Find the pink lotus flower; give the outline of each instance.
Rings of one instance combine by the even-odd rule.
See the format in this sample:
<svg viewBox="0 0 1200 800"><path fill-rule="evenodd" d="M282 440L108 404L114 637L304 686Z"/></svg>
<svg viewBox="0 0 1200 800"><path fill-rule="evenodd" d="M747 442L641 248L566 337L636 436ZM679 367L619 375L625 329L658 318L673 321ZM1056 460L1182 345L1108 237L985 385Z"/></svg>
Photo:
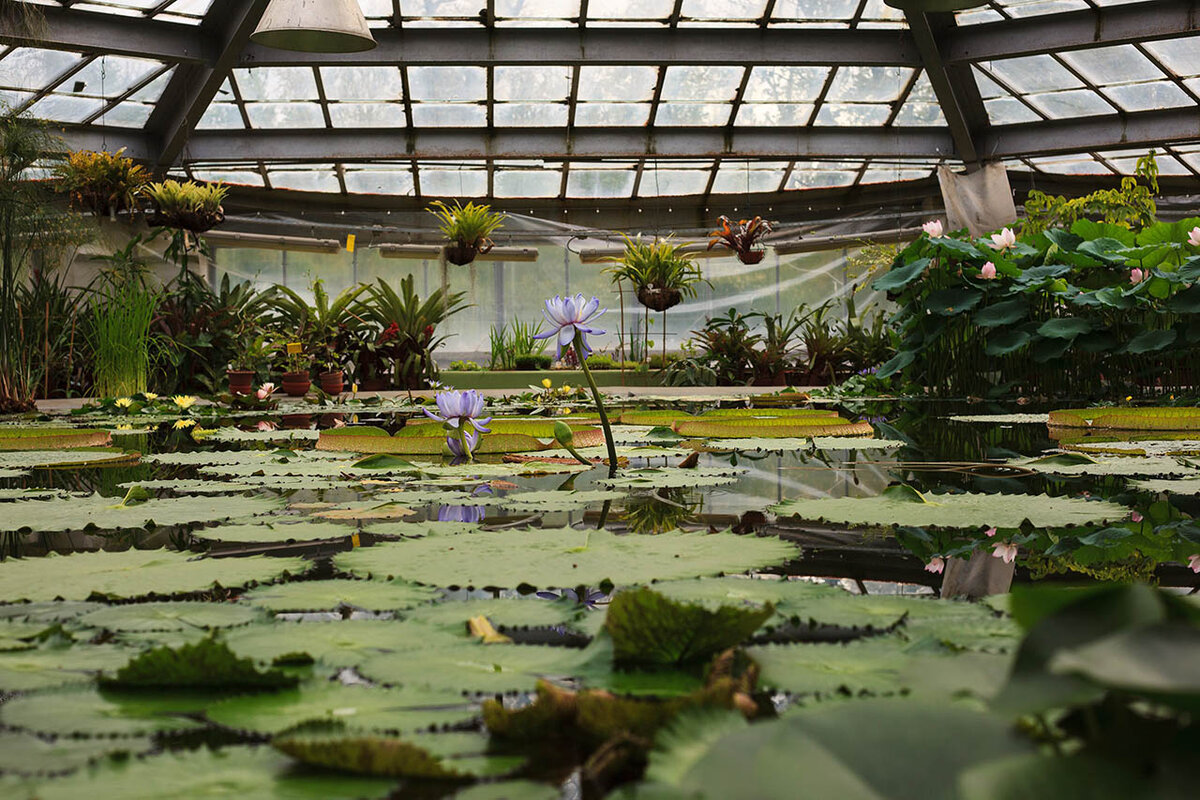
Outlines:
<svg viewBox="0 0 1200 800"><path fill-rule="evenodd" d="M265 383L256 391L256 396L259 401L267 399L275 390L275 384L271 383Z"/></svg>
<svg viewBox="0 0 1200 800"><path fill-rule="evenodd" d="M1134 284L1140 283L1145 278L1145 273L1139 268L1133 268L1130 273L1130 281Z"/></svg>
<svg viewBox="0 0 1200 800"><path fill-rule="evenodd" d="M1200 573L1200 553L1199 553L1188 556L1188 567L1195 573Z"/></svg>
<svg viewBox="0 0 1200 800"><path fill-rule="evenodd" d="M277 430L278 427L276 423L264 420L257 422L256 429L261 432L265 432Z"/></svg>
<svg viewBox="0 0 1200 800"><path fill-rule="evenodd" d="M1001 232L990 235L994 248L1000 250L1006 250L1012 247L1016 244L1016 236L1012 228L1004 227Z"/></svg>
<svg viewBox="0 0 1200 800"><path fill-rule="evenodd" d="M990 538L995 536L998 530L994 527L990 527L984 531L984 535Z"/></svg>
<svg viewBox="0 0 1200 800"><path fill-rule="evenodd" d="M924 569L930 573L939 574L943 573L945 565L945 561L943 557L935 556L925 565Z"/></svg>
<svg viewBox="0 0 1200 800"><path fill-rule="evenodd" d="M1017 545L1010 543L1000 543L995 546L993 552L993 557L1002 559L1006 563L1012 563L1015 559L1017 555L1018 549Z"/></svg>
<svg viewBox="0 0 1200 800"><path fill-rule="evenodd" d="M1143 521L1143 515L1136 511L1133 511L1130 515L1131 521L1135 523L1139 523Z"/></svg>
<svg viewBox="0 0 1200 800"><path fill-rule="evenodd" d="M944 231L943 225L940 220L932 220L923 224L922 228L925 234L932 238L937 238L942 236Z"/></svg>
<svg viewBox="0 0 1200 800"><path fill-rule="evenodd" d="M1188 244L1195 247L1200 247L1200 225L1192 229L1189 233L1188 240Z"/></svg>
<svg viewBox="0 0 1200 800"><path fill-rule="evenodd" d="M993 262L988 261L981 267L980 276L982 279L991 280L996 278L997 274L996 268Z"/></svg>

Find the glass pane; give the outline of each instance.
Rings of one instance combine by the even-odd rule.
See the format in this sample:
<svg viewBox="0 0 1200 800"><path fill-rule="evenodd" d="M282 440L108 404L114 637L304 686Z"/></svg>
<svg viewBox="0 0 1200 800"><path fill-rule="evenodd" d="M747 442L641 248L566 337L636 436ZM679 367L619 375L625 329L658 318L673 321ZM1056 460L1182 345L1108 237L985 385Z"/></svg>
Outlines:
<svg viewBox="0 0 1200 800"><path fill-rule="evenodd" d="M413 125L417 127L430 126L479 127L486 126L487 119L486 110L483 106L471 104L433 103L419 103L412 106Z"/></svg>
<svg viewBox="0 0 1200 800"><path fill-rule="evenodd" d="M761 18L765 14L766 0L682 0L681 13L684 18L691 19L708 19L755 20Z"/></svg>
<svg viewBox="0 0 1200 800"><path fill-rule="evenodd" d="M568 173L567 190L567 197L599 198L606 197L630 197L636 177L632 168L618 170L581 167L572 167Z"/></svg>
<svg viewBox="0 0 1200 800"><path fill-rule="evenodd" d="M317 100L316 80L310 67L260 67L248 69L234 69L234 77L243 100L260 100L276 102L290 100Z"/></svg>
<svg viewBox="0 0 1200 800"><path fill-rule="evenodd" d="M403 87L401 74L398 68L393 67L328 66L319 68L326 98L330 100L362 99L367 100L399 100L403 98Z"/></svg>
<svg viewBox="0 0 1200 800"><path fill-rule="evenodd" d="M98 99L61 95L49 95L30 106L29 112L32 116L48 120L67 122L80 122L104 108L104 102Z"/></svg>
<svg viewBox="0 0 1200 800"><path fill-rule="evenodd" d="M657 126L723 126L728 122L732 109L732 104L663 103L659 106L655 121Z"/></svg>
<svg viewBox="0 0 1200 800"><path fill-rule="evenodd" d="M215 102L209 105L197 126L198 129L244 129L245 125L237 105L232 103L225 103Z"/></svg>
<svg viewBox="0 0 1200 800"><path fill-rule="evenodd" d="M982 66L1001 80L1021 93L1045 91L1081 87L1082 83L1049 55L1037 55L991 62L985 62Z"/></svg>
<svg viewBox="0 0 1200 800"><path fill-rule="evenodd" d="M328 105L332 125L336 127L403 127L407 124L403 105L396 103L332 103Z"/></svg>
<svg viewBox="0 0 1200 800"><path fill-rule="evenodd" d="M128 102L120 103L109 109L96 120L96 124L135 128L140 128L144 127L154 108L151 104Z"/></svg>
<svg viewBox="0 0 1200 800"><path fill-rule="evenodd" d="M1094 84L1107 84L1160 79L1164 74L1131 44L1068 52L1061 55L1064 59Z"/></svg>
<svg viewBox="0 0 1200 800"><path fill-rule="evenodd" d="M753 68L744 98L748 102L764 101L771 102L792 102L814 100L818 97L829 72L828 67L778 66L758 66Z"/></svg>
<svg viewBox="0 0 1200 800"><path fill-rule="evenodd" d="M121 94L148 77L164 66L161 62L113 56L104 56L93 61L56 87L56 92L99 97L113 97ZM1 72L8 61L0 61Z"/></svg>
<svg viewBox="0 0 1200 800"><path fill-rule="evenodd" d="M884 124L891 114L891 106L880 104L845 104L825 103L821 107L813 124L820 125L843 126L879 126Z"/></svg>
<svg viewBox="0 0 1200 800"><path fill-rule="evenodd" d="M561 172L556 170L533 171L529 170L498 170L494 176L494 193L496 197L554 197L558 195L561 185Z"/></svg>
<svg viewBox="0 0 1200 800"><path fill-rule="evenodd" d="M593 0L589 3L588 12L588 19L666 19L673 11L674 0Z"/></svg>
<svg viewBox="0 0 1200 800"><path fill-rule="evenodd" d="M415 192L411 171L404 170L353 169L348 166L345 173L344 178L348 192L395 195L411 195Z"/></svg>
<svg viewBox="0 0 1200 800"><path fill-rule="evenodd" d="M494 71L494 95L496 100L565 100L569 97L571 78L571 69L566 66L519 66L515 67L496 67Z"/></svg>
<svg viewBox="0 0 1200 800"><path fill-rule="evenodd" d="M1001 125L1035 121L1044 118L1015 98L1008 97L988 100L983 101L990 120L993 124Z"/></svg>
<svg viewBox="0 0 1200 800"><path fill-rule="evenodd" d="M648 122L650 106L648 103L579 103L576 110L576 124L582 126L633 126L644 125Z"/></svg>
<svg viewBox="0 0 1200 800"><path fill-rule="evenodd" d="M273 187L279 189L289 189L301 191L336 193L341 191L340 185L331 165L327 165L316 168L308 169L268 169L269 179Z"/></svg>
<svg viewBox="0 0 1200 800"><path fill-rule="evenodd" d="M500 103L495 105L494 120L496 126L505 127L521 127L525 126L548 127L557 127L566 126L568 119L568 109L564 103Z"/></svg>
<svg viewBox="0 0 1200 800"><path fill-rule="evenodd" d="M411 97L417 100L486 100L486 69L482 67L437 66L435 67L408 67L408 74Z"/></svg>
<svg viewBox="0 0 1200 800"><path fill-rule="evenodd" d="M721 194L757 193L778 191L788 164L780 162L771 163L723 164L719 167L712 189L712 193Z"/></svg>
<svg viewBox="0 0 1200 800"><path fill-rule="evenodd" d="M1094 115L1112 113L1114 109L1097 94L1089 90L1072 91L1030 95L1026 98L1037 107L1053 118Z"/></svg>
<svg viewBox="0 0 1200 800"><path fill-rule="evenodd" d="M580 77L578 89L578 99L582 101L604 100L629 102L647 100L652 97L657 80L658 69L650 66L585 66L580 67Z"/></svg>
<svg viewBox="0 0 1200 800"><path fill-rule="evenodd" d="M227 183L228 184L261 187L265 185L261 174L255 171L244 170L191 168L191 173L194 179L202 181Z"/></svg>
<svg viewBox="0 0 1200 800"><path fill-rule="evenodd" d="M15 48L0 60L0 87L12 89L38 91L50 85L67 70L74 67L82 61L82 56L75 53L27 48Z"/></svg>
<svg viewBox="0 0 1200 800"><path fill-rule="evenodd" d="M246 111L253 128L268 129L277 127L290 128L326 128L324 118L319 103L246 103Z"/></svg>
<svg viewBox="0 0 1200 800"><path fill-rule="evenodd" d="M702 194L707 186L711 174L709 170L688 170L654 169L648 165L644 171L639 189L639 197L676 196Z"/></svg>
<svg viewBox="0 0 1200 800"><path fill-rule="evenodd" d="M744 104L740 107L735 124L741 126L802 126L808 124L814 108L813 104Z"/></svg>
<svg viewBox="0 0 1200 800"><path fill-rule="evenodd" d="M1184 91L1174 84L1164 81L1152 83L1131 84L1120 86L1105 87L1101 91L1125 110L1132 111L1152 110L1160 108L1181 107L1195 104L1194 102Z"/></svg>
<svg viewBox="0 0 1200 800"><path fill-rule="evenodd" d="M705 66L672 66L667 69L661 96L663 100L706 101L729 101L733 99L746 69L739 67Z"/></svg>
<svg viewBox="0 0 1200 800"><path fill-rule="evenodd" d="M419 172L422 195L438 197L467 197L484 196L487 192L487 175L482 169L466 169L434 168L421 166Z"/></svg>
<svg viewBox="0 0 1200 800"><path fill-rule="evenodd" d="M856 12L859 5L859 0L778 0L774 9L772 20L829 20L850 20Z"/></svg>
<svg viewBox="0 0 1200 800"><path fill-rule="evenodd" d="M1188 77L1200 75L1200 49L1194 36L1155 42L1148 42L1145 46L1161 63L1175 74L1182 77Z"/></svg>
<svg viewBox="0 0 1200 800"><path fill-rule="evenodd" d="M826 98L831 101L870 102L886 102L898 99L913 71L909 68L848 66L838 68Z"/></svg>

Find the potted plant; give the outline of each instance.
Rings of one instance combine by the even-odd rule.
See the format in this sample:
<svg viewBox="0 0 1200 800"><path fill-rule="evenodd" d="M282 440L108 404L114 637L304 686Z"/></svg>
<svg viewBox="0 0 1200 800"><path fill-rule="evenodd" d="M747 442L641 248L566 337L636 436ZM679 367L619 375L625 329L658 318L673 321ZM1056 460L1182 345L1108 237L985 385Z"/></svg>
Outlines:
<svg viewBox="0 0 1200 800"><path fill-rule="evenodd" d="M635 239L624 235L626 249L622 256L610 259L616 266L609 269L613 282L628 280L635 288L639 302L644 306L656 311L664 311L680 303L684 297L695 297L696 285L705 280L700 269L693 259L680 252L682 246L667 239L643 242L640 236Z"/></svg>
<svg viewBox="0 0 1200 800"><path fill-rule="evenodd" d="M414 288L414 278L410 275L401 280L399 293L382 278L370 285L365 296L355 309L355 313L372 324L371 332L363 334L354 360L360 388L369 391L390 372L393 385L406 389L426 389L438 376L438 365L432 354L448 337L437 334L437 328L450 316L465 308L465 293L434 290L423 301Z"/></svg>
<svg viewBox="0 0 1200 800"><path fill-rule="evenodd" d="M145 191L156 206L148 217L149 225L156 227L167 227L189 231L196 234L204 233L224 221L223 202L229 189L221 184L188 182L181 183L172 179L159 183L150 184Z"/></svg>
<svg viewBox="0 0 1200 800"><path fill-rule="evenodd" d="M749 220L744 219L734 223L726 216L721 216L718 221L720 227L710 233L708 251L719 245L733 251L740 262L747 265L759 264L763 259L766 253L760 241L773 230L770 222L757 216Z"/></svg>
<svg viewBox="0 0 1200 800"><path fill-rule="evenodd" d="M317 380L326 394L339 395L344 386L344 372L359 330L364 324L364 320L354 309L359 297L368 288L364 285L350 288L331 299L320 279L312 283L313 301L311 305L294 291L285 287L278 287L279 296L274 303L275 310L288 330L297 331L296 335L321 368Z"/></svg>
<svg viewBox="0 0 1200 800"><path fill-rule="evenodd" d="M271 347L265 336L261 335L254 336L252 331L243 331L238 338L239 346L232 359L227 374L231 395L248 395L252 393L254 382L260 368L270 360Z"/></svg>
<svg viewBox="0 0 1200 800"><path fill-rule="evenodd" d="M452 207L441 201L434 201L428 211L440 219L439 230L452 243L445 248L445 256L449 262L460 266L472 263L479 254L489 252L494 245L489 236L503 225L503 215L492 211L489 205L480 205L470 202L464 206L457 200Z"/></svg>
<svg viewBox="0 0 1200 800"><path fill-rule="evenodd" d="M290 342L286 343L285 369L281 381L284 392L289 396L296 397L302 397L306 395L311 387L310 366L310 361L303 351L303 345L299 342Z"/></svg>
<svg viewBox="0 0 1200 800"><path fill-rule="evenodd" d="M89 211L98 216L114 217L117 213L134 209L139 195L150 180L150 176L144 168L123 155L125 148L114 152L78 151L69 153L53 169L56 190L67 194L71 206Z"/></svg>

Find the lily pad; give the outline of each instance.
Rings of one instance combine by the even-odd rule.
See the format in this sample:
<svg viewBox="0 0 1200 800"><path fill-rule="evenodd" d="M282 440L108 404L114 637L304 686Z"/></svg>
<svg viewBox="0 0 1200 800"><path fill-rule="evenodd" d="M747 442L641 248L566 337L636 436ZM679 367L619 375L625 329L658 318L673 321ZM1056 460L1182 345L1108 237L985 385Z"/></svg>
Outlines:
<svg viewBox="0 0 1200 800"><path fill-rule="evenodd" d="M1101 523L1126 517L1129 509L1111 502L1039 495L985 494L958 494L926 495L923 502L915 502L894 494L867 498L826 498L786 500L769 508L779 516L796 516L804 519L863 526L902 526L973 529L989 526L1000 528L1017 528L1027 520L1036 526L1055 527Z"/></svg>
<svg viewBox="0 0 1200 800"><path fill-rule="evenodd" d="M111 443L110 433L106 430L71 428L38 427L0 427L0 451L47 451L94 447L105 447Z"/></svg>
<svg viewBox="0 0 1200 800"><path fill-rule="evenodd" d="M623 585L724 572L738 572L784 562L798 554L794 546L775 538L743 537L728 533L705 534L676 531L650 536L616 535L604 530L540 529L532 530L488 531L458 535L431 535L426 538L359 549L335 556L335 566L358 574L397 577L437 586L515 587L524 584L542 587L572 587L582 584L595 586L606 580Z"/></svg>
<svg viewBox="0 0 1200 800"><path fill-rule="evenodd" d="M344 607L378 611L402 611L433 601L437 594L435 590L411 584L358 580L320 580L295 582L260 587L245 594L242 601L272 612L333 610Z"/></svg>
<svg viewBox="0 0 1200 800"><path fill-rule="evenodd" d="M81 797L116 798L123 800L208 800L219 797L253 798L257 800L363 800L386 797L394 787L394 780L351 776L318 770L297 770L293 759L266 747L226 747L216 751L206 749L163 753L142 759L108 760L64 778L32 782L16 791L12 800L77 800Z"/></svg>
<svg viewBox="0 0 1200 800"><path fill-rule="evenodd" d="M488 644L465 642L452 647L430 648L408 653L397 652L376 655L359 664L359 672L373 680L413 687L423 687L442 692L494 693L532 690L539 679L564 679L581 673L592 654L574 648L511 644Z"/></svg>
<svg viewBox="0 0 1200 800"><path fill-rule="evenodd" d="M352 619L339 621L305 622L278 621L235 629L225 635L224 640L238 655L266 663L291 654L306 653L314 659L330 666L339 667L355 666L373 654L395 650L411 655L412 650L454 645L467 640L464 629L456 634L441 632L431 627L401 620Z"/></svg>
<svg viewBox="0 0 1200 800"><path fill-rule="evenodd" d="M1174 476L1200 476L1200 471L1172 457L1142 457L1138 456L1090 457L1079 455L1062 455L1028 459L1019 459L1009 463L1043 473L1059 475L1095 475L1167 477Z"/></svg>
<svg viewBox="0 0 1200 800"><path fill-rule="evenodd" d="M94 448L96 449L76 450L16 451L0 452L0 467L12 469L86 467L94 467L130 463L138 460L138 456L117 448Z"/></svg>
<svg viewBox="0 0 1200 800"><path fill-rule="evenodd" d="M160 732L197 729L201 724L182 715L198 711L212 699L198 694L136 694L77 688L21 695L0 706L0 722L11 727L50 735L69 736L144 736Z"/></svg>
<svg viewBox="0 0 1200 800"><path fill-rule="evenodd" d="M297 520L266 520L260 524L233 524L199 529L193 532L194 536L204 539L228 542L262 543L271 542L310 541L328 539L343 539L357 533L358 529L350 525L331 522L314 522L301 519Z"/></svg>
<svg viewBox="0 0 1200 800"><path fill-rule="evenodd" d="M136 651L113 645L94 645L55 643L49 642L33 648L0 653L0 691L13 692L52 688L93 682L100 670L120 668Z"/></svg>
<svg viewBox="0 0 1200 800"><path fill-rule="evenodd" d="M489 736L476 732L412 733L397 738L368 735L348 736L334 732L324 733L301 732L277 737L271 742L274 747L303 763L346 773L398 778L457 779L506 775L525 763L525 759L518 756L487 755Z"/></svg>
<svg viewBox="0 0 1200 800"><path fill-rule="evenodd" d="M1200 478L1172 480L1132 480L1131 485L1140 490L1161 493L1166 493L1180 495L1200 495Z"/></svg>
<svg viewBox="0 0 1200 800"><path fill-rule="evenodd" d="M65 531L91 527L107 530L165 526L214 521L265 514L280 508L281 503L274 498L237 496L211 497L184 497L168 499L155 499L123 505L120 499L93 494L87 497L63 499L17 501L5 505L0 531Z"/></svg>
<svg viewBox="0 0 1200 800"><path fill-rule="evenodd" d="M1044 424L1048 422L1049 414L1019 413L1012 414L953 415L946 419L956 422L990 424Z"/></svg>
<svg viewBox="0 0 1200 800"><path fill-rule="evenodd" d="M78 621L80 625L120 632L125 631L136 632L226 628L248 624L258 617L254 609L226 603L202 602L150 602L105 607L84 615Z"/></svg>
<svg viewBox="0 0 1200 800"><path fill-rule="evenodd" d="M677 468L663 469L651 468L647 469L621 471L616 478L600 478L596 482L603 486L620 489L701 487L736 483L747 471L734 468L693 468L687 469Z"/></svg>
<svg viewBox="0 0 1200 800"><path fill-rule="evenodd" d="M228 698L209 706L206 712L208 719L220 725L242 731L276 734L301 723L316 721L335 721L343 723L349 730L402 733L468 721L477 714L476 709L464 703L461 692L431 690L427 688L411 689L388 689L325 683L272 693Z"/></svg>
<svg viewBox="0 0 1200 800"><path fill-rule="evenodd" d="M835 417L785 418L771 419L691 420L677 423L675 428L681 435L705 438L741 438L754 437L777 438L829 437L837 436L860 437L870 437L875 432L868 422L853 422Z"/></svg>
<svg viewBox="0 0 1200 800"><path fill-rule="evenodd" d="M84 600L94 593L110 596L130 598L151 594L168 594L200 591L219 585L227 588L241 586L251 582L272 580L288 572L297 573L308 570L308 562L298 558L269 558L262 556L223 559L197 558L191 554L162 550L128 550L121 552L77 553L69 556L53 555L27 559L10 559L0 563L0 597L12 600L21 599L40 601L57 599Z"/></svg>
<svg viewBox="0 0 1200 800"><path fill-rule="evenodd" d="M27 733L5 731L0 733L0 772L26 776L67 772L84 766L109 754L117 752L138 752L149 750L151 746L149 741L137 742L84 739L73 739L62 737L49 741Z"/></svg>
<svg viewBox="0 0 1200 800"><path fill-rule="evenodd" d="M1049 416L1050 427L1086 428L1097 430L1200 430L1200 408L1184 407L1142 407L1138 408L1121 407L1115 408L1072 409L1053 411Z"/></svg>
<svg viewBox="0 0 1200 800"><path fill-rule="evenodd" d="M207 436L210 441L233 443L254 442L266 442L286 444L305 442L315 442L319 437L319 431L306 429L293 429L259 430L244 431L234 427L222 427Z"/></svg>

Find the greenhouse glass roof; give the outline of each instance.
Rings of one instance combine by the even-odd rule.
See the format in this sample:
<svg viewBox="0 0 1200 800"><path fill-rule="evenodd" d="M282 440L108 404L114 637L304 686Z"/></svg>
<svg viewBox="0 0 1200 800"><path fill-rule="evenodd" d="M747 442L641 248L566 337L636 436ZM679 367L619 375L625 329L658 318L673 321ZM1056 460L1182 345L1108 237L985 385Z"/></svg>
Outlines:
<svg viewBox="0 0 1200 800"><path fill-rule="evenodd" d="M0 32L0 104L54 122L70 147L118 148L163 170L271 190L413 199L447 196L578 202L664 197L767 196L928 180L940 163L962 168L992 160L1033 176L1105 176L1131 174L1138 157L1155 147L1161 172L1191 194L1200 191L1200 15L1193 0L1006 0L953 14L905 12L868 0L359 0L379 45L365 54L323 55L268 49L248 41L267 0L38 0L45 23Z"/></svg>

